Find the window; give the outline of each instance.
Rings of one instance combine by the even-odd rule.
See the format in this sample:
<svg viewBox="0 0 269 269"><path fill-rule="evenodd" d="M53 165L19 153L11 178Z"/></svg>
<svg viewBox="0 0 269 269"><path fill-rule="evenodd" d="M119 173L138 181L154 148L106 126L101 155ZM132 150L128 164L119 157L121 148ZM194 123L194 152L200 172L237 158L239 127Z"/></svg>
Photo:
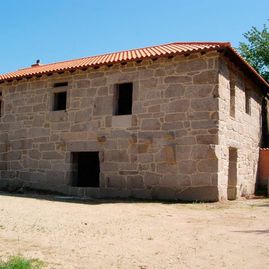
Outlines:
<svg viewBox="0 0 269 269"><path fill-rule="evenodd" d="M125 83L121 84L118 84L116 88L115 99L116 106L115 107L115 115L128 115L132 114L132 103L133 87L133 83Z"/></svg>
<svg viewBox="0 0 269 269"><path fill-rule="evenodd" d="M246 87L245 92L245 112L250 115L251 113L251 101L249 88L248 90Z"/></svg>
<svg viewBox="0 0 269 269"><path fill-rule="evenodd" d="M56 111L62 110L66 110L66 106L67 94L66 92L58 92L54 93L54 101L53 110Z"/></svg>
<svg viewBox="0 0 269 269"><path fill-rule="evenodd" d="M59 87L63 87L68 86L68 82L60 82L58 83L54 83L54 88Z"/></svg>
<svg viewBox="0 0 269 269"><path fill-rule="evenodd" d="M2 115L2 93L0 90L0 118Z"/></svg>
<svg viewBox="0 0 269 269"><path fill-rule="evenodd" d="M66 110L67 96L67 92L60 88L64 88L64 87L68 86L68 82L57 82L59 83L54 83L54 88L57 88L53 94L53 111ZM58 89L59 88L59 91Z"/></svg>
<svg viewBox="0 0 269 269"><path fill-rule="evenodd" d="M231 117L235 117L235 82L233 76L230 75L230 115Z"/></svg>

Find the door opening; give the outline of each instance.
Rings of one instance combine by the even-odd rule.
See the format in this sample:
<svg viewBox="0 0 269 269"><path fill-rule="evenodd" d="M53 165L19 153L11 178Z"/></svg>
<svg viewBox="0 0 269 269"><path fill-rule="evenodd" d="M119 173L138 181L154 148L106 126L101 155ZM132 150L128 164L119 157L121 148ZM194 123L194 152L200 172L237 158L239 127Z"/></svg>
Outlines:
<svg viewBox="0 0 269 269"><path fill-rule="evenodd" d="M227 196L228 200L235 200L237 195L237 149L235 148L229 148L229 158L228 177L228 183Z"/></svg>
<svg viewBox="0 0 269 269"><path fill-rule="evenodd" d="M74 172L73 181L72 185L78 187L99 187L100 185L99 176L100 172L99 153L100 152L75 152L71 155L73 155L73 170Z"/></svg>

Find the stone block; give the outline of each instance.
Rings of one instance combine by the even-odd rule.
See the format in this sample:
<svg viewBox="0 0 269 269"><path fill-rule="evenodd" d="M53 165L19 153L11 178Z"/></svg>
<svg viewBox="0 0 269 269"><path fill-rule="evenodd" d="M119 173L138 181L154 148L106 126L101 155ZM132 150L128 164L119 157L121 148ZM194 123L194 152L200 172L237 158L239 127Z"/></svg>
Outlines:
<svg viewBox="0 0 269 269"><path fill-rule="evenodd" d="M29 151L29 157L33 159L40 159L41 157L41 152L35 149L33 149Z"/></svg>
<svg viewBox="0 0 269 269"><path fill-rule="evenodd" d="M112 128L121 128L125 129L126 128L131 128L132 126L132 115L118 115L116 116L112 116L112 120L111 125Z"/></svg>
<svg viewBox="0 0 269 269"><path fill-rule="evenodd" d="M159 154L156 155L155 160L158 162L164 162L172 164L175 164L176 160L175 147L174 145L166 145L161 149Z"/></svg>
<svg viewBox="0 0 269 269"><path fill-rule="evenodd" d="M177 174L178 170L178 168L176 164L167 163L161 162L163 163L157 163L156 171L159 173L164 175L165 174Z"/></svg>
<svg viewBox="0 0 269 269"><path fill-rule="evenodd" d="M109 175L106 179L106 185L109 189L110 188L125 189L126 185L126 181L125 176L113 175Z"/></svg>
<svg viewBox="0 0 269 269"><path fill-rule="evenodd" d="M144 176L144 180L145 186L149 188L153 186L159 185L160 181L162 177L160 174L158 174L151 172L145 172Z"/></svg>
<svg viewBox="0 0 269 269"><path fill-rule="evenodd" d="M192 99L191 102L191 108L195 111L217 111L218 109L218 103L216 99L210 98L198 98L196 99Z"/></svg>
<svg viewBox="0 0 269 269"><path fill-rule="evenodd" d="M195 75L193 77L193 83L196 84L211 84L217 83L218 77L218 72L215 70L206 70L208 71L203 71L199 73L201 74Z"/></svg>
<svg viewBox="0 0 269 269"><path fill-rule="evenodd" d="M191 83L192 81L192 77L190 76L167 76L164 80L164 82L170 84L170 83L172 84L187 83Z"/></svg>
<svg viewBox="0 0 269 269"><path fill-rule="evenodd" d="M42 159L51 160L63 159L64 157L63 155L55 151L46 151L48 152L43 152L42 155Z"/></svg>
<svg viewBox="0 0 269 269"><path fill-rule="evenodd" d="M195 145L192 147L191 158L195 160L202 159L215 159L217 158L215 150L215 148L209 145Z"/></svg>
<svg viewBox="0 0 269 269"><path fill-rule="evenodd" d="M151 191L151 194L153 199L162 200L166 200L171 201L176 199L176 190L173 188L158 186L154 187L153 188Z"/></svg>
<svg viewBox="0 0 269 269"><path fill-rule="evenodd" d="M7 190L10 192L16 192L20 190L23 186L23 182L21 180L15 179L10 180L8 181L8 185Z"/></svg>
<svg viewBox="0 0 269 269"><path fill-rule="evenodd" d="M132 176L127 176L127 189L143 189L144 187L143 177L139 175L134 175Z"/></svg>
<svg viewBox="0 0 269 269"><path fill-rule="evenodd" d="M217 134L215 135L198 135L196 136L197 144L218 144L218 136Z"/></svg>
<svg viewBox="0 0 269 269"><path fill-rule="evenodd" d="M98 77L100 78L96 78L92 79L92 83L91 86L94 87L106 86L107 80L107 78L105 77Z"/></svg>
<svg viewBox="0 0 269 269"><path fill-rule="evenodd" d="M31 139L22 139L24 140L20 140L12 141L10 144L12 149L15 150L31 149L32 147L33 140Z"/></svg>
<svg viewBox="0 0 269 269"><path fill-rule="evenodd" d="M126 150L107 150L109 151L105 151L104 156L104 160L107 162L127 162L129 161L129 157Z"/></svg>
<svg viewBox="0 0 269 269"><path fill-rule="evenodd" d="M176 148L176 159L179 160L185 160L190 159L191 155L192 147L191 145L177 145Z"/></svg>
<svg viewBox="0 0 269 269"><path fill-rule="evenodd" d="M197 173L199 174L195 174L191 175L191 178L192 186L208 186L212 185L211 174L209 173Z"/></svg>
<svg viewBox="0 0 269 269"><path fill-rule="evenodd" d="M28 131L30 139L31 138L33 138L45 136L49 136L50 132L50 130L48 129L46 129L42 127L33 127L35 128L30 128Z"/></svg>
<svg viewBox="0 0 269 269"><path fill-rule="evenodd" d="M95 100L93 112L93 115L111 115L112 113L112 97L108 96L109 97L96 97Z"/></svg>
<svg viewBox="0 0 269 269"><path fill-rule="evenodd" d="M217 122L218 124L217 120L199 120L195 121L192 121L191 124L192 129L207 129L216 128L217 126Z"/></svg>
<svg viewBox="0 0 269 269"><path fill-rule="evenodd" d="M169 102L168 107L168 112L184 112L188 111L190 104L190 100L186 99L179 99L181 100L177 100Z"/></svg>
<svg viewBox="0 0 269 269"><path fill-rule="evenodd" d="M183 96L184 96L185 92L185 87L181 84L172 84L170 85L169 85L165 92L165 97L168 98L172 98L174 97L179 98Z"/></svg>
<svg viewBox="0 0 269 269"><path fill-rule="evenodd" d="M103 148L102 144L97 142L98 141L74 141L72 142L67 142L66 147L67 150L73 152L94 151L101 151Z"/></svg>
<svg viewBox="0 0 269 269"><path fill-rule="evenodd" d="M55 143L41 143L39 147L40 151L48 151L55 150Z"/></svg>
<svg viewBox="0 0 269 269"><path fill-rule="evenodd" d="M186 113L182 112L178 112L180 113L176 113L166 114L165 119L166 122L175 122L180 121L187 120Z"/></svg>
<svg viewBox="0 0 269 269"><path fill-rule="evenodd" d="M214 202L219 200L219 195L218 188L215 186L199 186L197 187L190 187L186 188L182 191L180 191L176 194L176 198L179 200L188 201L203 201Z"/></svg>
<svg viewBox="0 0 269 269"><path fill-rule="evenodd" d="M178 168L179 166L179 173L184 174L191 174L196 172L196 161L190 160L181 160L179 163Z"/></svg>
<svg viewBox="0 0 269 269"><path fill-rule="evenodd" d="M210 159L206 160L200 160L197 165L198 171L203 172L218 172L218 160L216 159Z"/></svg>
<svg viewBox="0 0 269 269"><path fill-rule="evenodd" d="M213 96L212 94L214 86L213 86L210 84L200 84L198 85L187 85L186 88L185 93L185 97L193 99L196 98L201 98L208 97L213 98Z"/></svg>
<svg viewBox="0 0 269 269"><path fill-rule="evenodd" d="M160 128L160 123L158 119L144 119L142 122L141 129L144 130L159 130Z"/></svg>

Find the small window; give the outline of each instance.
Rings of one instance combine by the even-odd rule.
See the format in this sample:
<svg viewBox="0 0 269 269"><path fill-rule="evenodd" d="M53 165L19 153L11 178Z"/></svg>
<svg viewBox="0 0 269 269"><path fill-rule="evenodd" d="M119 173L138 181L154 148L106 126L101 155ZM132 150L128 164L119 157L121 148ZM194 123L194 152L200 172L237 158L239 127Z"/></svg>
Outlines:
<svg viewBox="0 0 269 269"><path fill-rule="evenodd" d="M2 93L0 90L0 118L2 115Z"/></svg>
<svg viewBox="0 0 269 269"><path fill-rule="evenodd" d="M230 115L231 117L235 117L235 82L233 76L230 75L230 82L229 80L230 84Z"/></svg>
<svg viewBox="0 0 269 269"><path fill-rule="evenodd" d="M115 115L128 115L132 114L132 103L133 87L133 83L124 83L122 84L118 84L116 88L116 92L115 96L116 102L115 111Z"/></svg>
<svg viewBox="0 0 269 269"><path fill-rule="evenodd" d="M64 87L68 86L68 82L60 82L58 83L54 83L54 88L59 87Z"/></svg>
<svg viewBox="0 0 269 269"><path fill-rule="evenodd" d="M67 94L66 92L58 92L54 93L54 103L53 110L56 111L62 110L66 110L66 106Z"/></svg>
<svg viewBox="0 0 269 269"><path fill-rule="evenodd" d="M251 101L249 88L248 90L246 87L245 92L245 112L250 115L251 113Z"/></svg>

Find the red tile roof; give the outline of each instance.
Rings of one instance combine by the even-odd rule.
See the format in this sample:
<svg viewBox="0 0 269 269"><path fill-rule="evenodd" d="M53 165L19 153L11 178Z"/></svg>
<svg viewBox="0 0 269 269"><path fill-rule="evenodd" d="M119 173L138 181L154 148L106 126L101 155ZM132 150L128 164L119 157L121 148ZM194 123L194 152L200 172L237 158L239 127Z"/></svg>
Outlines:
<svg viewBox="0 0 269 269"><path fill-rule="evenodd" d="M247 68L251 72L264 84L264 82L268 90L269 86L265 80L232 48L230 42L179 42L168 44L143 48L111 53L95 56L87 57L73 60L41 65L34 65L28 68L21 69L17 71L0 75L0 82L16 80L24 78L30 78L35 76L39 77L45 74L49 74L57 72L71 71L73 70L112 64L117 63L142 60L148 58L155 58L165 56L173 56L179 54L185 54L202 51L206 51L222 49L229 49Z"/></svg>

